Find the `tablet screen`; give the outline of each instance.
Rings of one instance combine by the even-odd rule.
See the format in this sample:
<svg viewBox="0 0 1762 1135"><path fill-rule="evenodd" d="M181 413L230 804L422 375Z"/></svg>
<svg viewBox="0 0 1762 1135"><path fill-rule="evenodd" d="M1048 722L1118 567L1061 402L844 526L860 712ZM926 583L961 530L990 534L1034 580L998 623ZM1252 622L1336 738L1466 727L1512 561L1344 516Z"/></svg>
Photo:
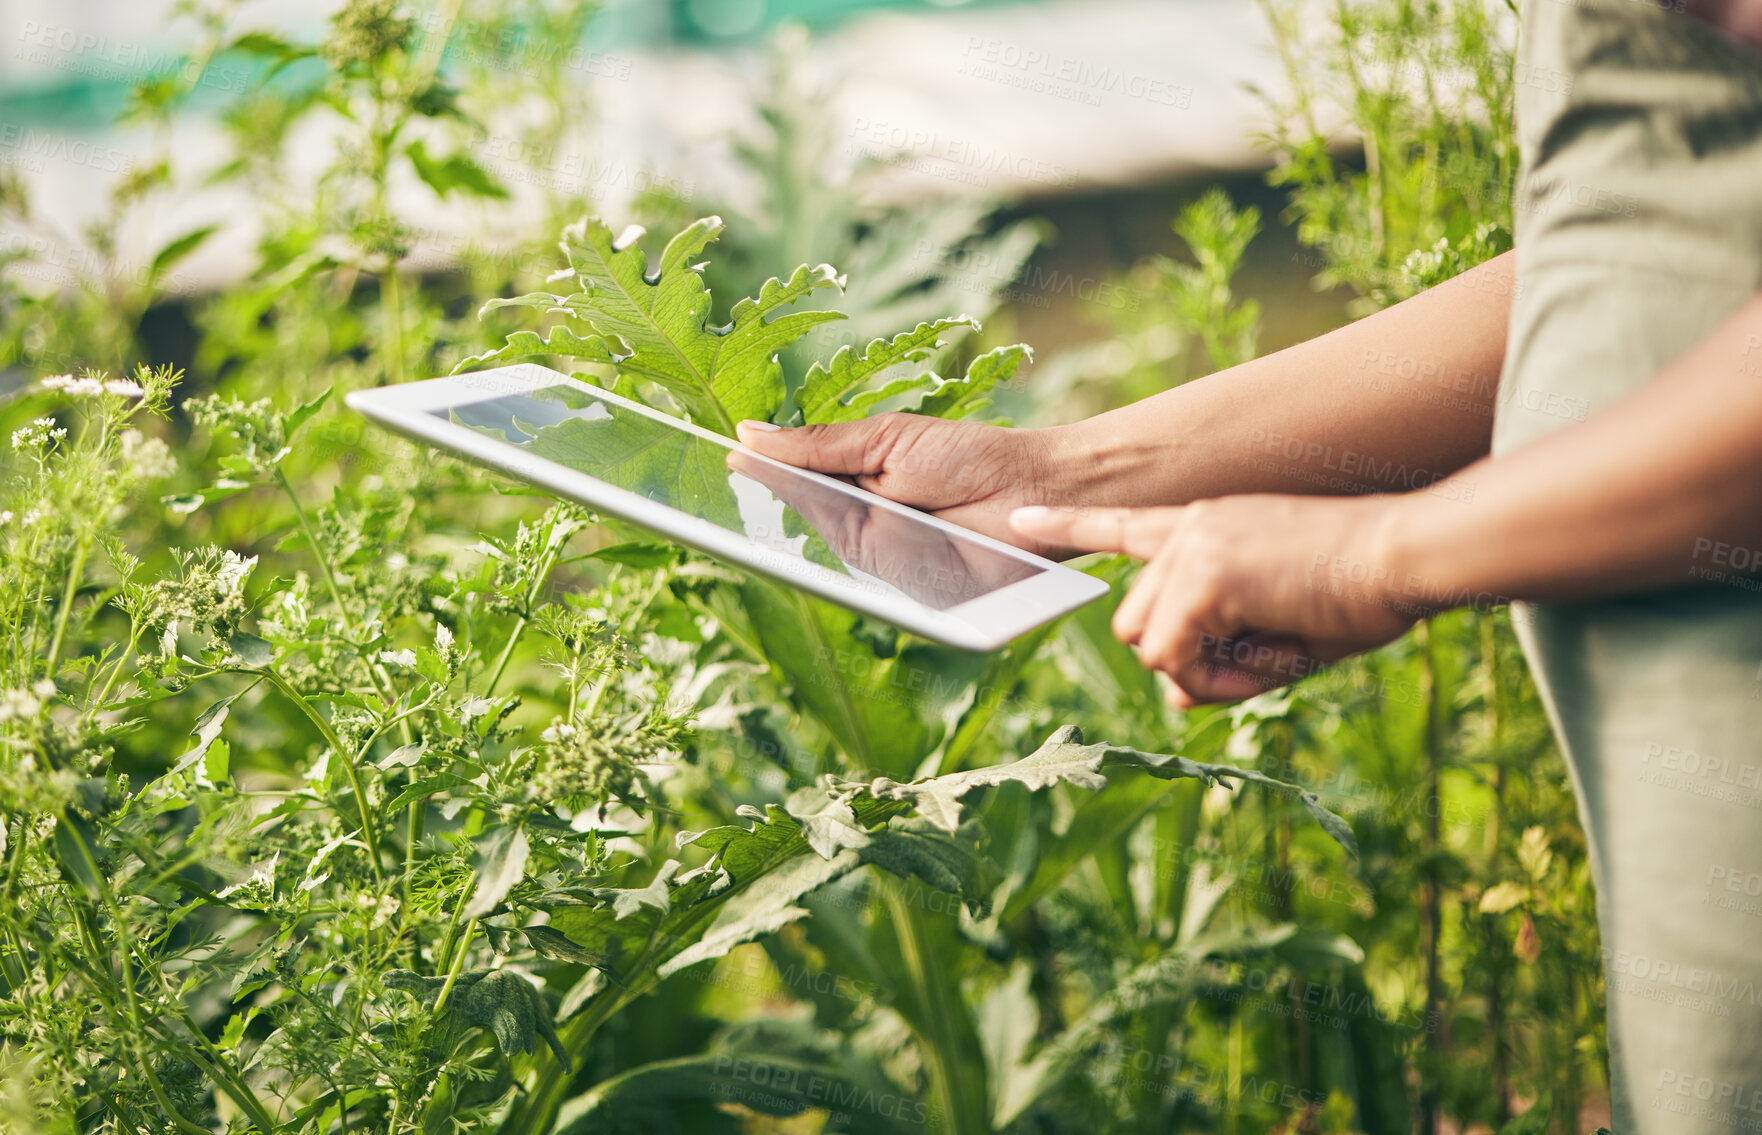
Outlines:
<svg viewBox="0 0 1762 1135"><path fill-rule="evenodd" d="M847 491L756 457L727 443L707 439L569 386L560 385L437 410L435 414L604 482L738 533L779 559L766 567L780 574L803 571L803 560L837 573L870 591L903 596L942 611L1041 572L1041 568L985 545L941 530L912 514L873 505L860 490Z"/></svg>

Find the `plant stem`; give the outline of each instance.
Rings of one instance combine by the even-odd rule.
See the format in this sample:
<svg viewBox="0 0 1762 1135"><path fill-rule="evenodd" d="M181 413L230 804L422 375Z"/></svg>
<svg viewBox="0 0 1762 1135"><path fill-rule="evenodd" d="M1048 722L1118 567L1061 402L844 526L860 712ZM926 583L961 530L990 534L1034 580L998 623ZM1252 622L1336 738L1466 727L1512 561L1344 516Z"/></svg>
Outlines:
<svg viewBox="0 0 1762 1135"><path fill-rule="evenodd" d="M341 763L348 780L360 814L364 840L367 845L370 864L376 879L383 885L384 879L379 859L378 828L377 816L368 799L357 768L355 757L330 726L302 696L274 671L266 669L237 668L234 672L245 673L260 676L280 690L318 729Z"/></svg>
<svg viewBox="0 0 1762 1135"><path fill-rule="evenodd" d="M67 624L83 572L89 549L89 536L78 541L73 564L69 572L56 625L48 650L45 675L53 680L55 674Z"/></svg>
<svg viewBox="0 0 1762 1135"><path fill-rule="evenodd" d="M985 1132L989 1126L980 1116L967 1117L968 1101L961 1096L959 1070L954 1055L957 1043L945 1003L935 990L941 983L931 969L936 964L924 936L919 913L906 898L907 881L895 885L890 879L881 885L882 894L899 948L901 960L909 976L923 1017L919 1048L929 1078L931 1097L942 1116L941 1130L950 1135Z"/></svg>

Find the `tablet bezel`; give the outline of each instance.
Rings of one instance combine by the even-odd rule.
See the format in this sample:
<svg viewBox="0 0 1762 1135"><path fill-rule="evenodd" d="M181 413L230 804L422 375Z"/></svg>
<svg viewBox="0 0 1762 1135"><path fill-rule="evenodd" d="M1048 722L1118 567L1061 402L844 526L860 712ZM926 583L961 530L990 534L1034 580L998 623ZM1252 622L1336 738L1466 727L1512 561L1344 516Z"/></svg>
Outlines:
<svg viewBox="0 0 1762 1135"><path fill-rule="evenodd" d="M1105 594L1109 586L1101 580L817 472L787 465L751 451L735 440L538 365L528 363L349 393L345 404L390 429L512 475L715 556L730 560L760 575L882 619L928 639L969 650L989 650ZM565 386L830 486L867 503L974 542L1040 569L1040 573L941 611L906 597L866 591L856 580L804 559L766 550L739 533L486 436L436 413L453 407L560 385Z"/></svg>

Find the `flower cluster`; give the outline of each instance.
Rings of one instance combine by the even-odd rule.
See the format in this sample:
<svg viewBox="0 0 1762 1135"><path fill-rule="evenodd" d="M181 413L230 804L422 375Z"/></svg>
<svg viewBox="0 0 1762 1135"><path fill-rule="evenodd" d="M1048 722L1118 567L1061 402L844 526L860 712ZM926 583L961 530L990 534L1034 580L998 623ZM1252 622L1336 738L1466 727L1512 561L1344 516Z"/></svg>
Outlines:
<svg viewBox="0 0 1762 1135"><path fill-rule="evenodd" d="M179 552L180 574L155 582L146 592L141 607L141 623L158 635L160 653L168 658L176 655L177 636L181 623L198 633L206 629L222 642L233 634L249 608L243 587L258 558L243 558L231 551L208 546L193 552Z"/></svg>
<svg viewBox="0 0 1762 1135"><path fill-rule="evenodd" d="M146 391L140 383L127 379L103 379L94 374L78 377L69 374L45 377L41 382L43 388L80 397L93 397L107 394L128 399L139 399L144 397Z"/></svg>

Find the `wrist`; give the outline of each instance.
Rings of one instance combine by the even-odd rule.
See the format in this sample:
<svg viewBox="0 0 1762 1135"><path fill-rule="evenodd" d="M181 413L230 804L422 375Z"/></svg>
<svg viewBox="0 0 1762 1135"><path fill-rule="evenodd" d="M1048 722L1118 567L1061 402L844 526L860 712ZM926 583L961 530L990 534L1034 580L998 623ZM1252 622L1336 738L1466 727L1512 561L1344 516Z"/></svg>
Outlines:
<svg viewBox="0 0 1762 1135"><path fill-rule="evenodd" d="M1040 451L1044 465L1040 477L1050 504L1064 506L1090 505L1094 506L1135 505L1153 503L1143 493L1152 467L1144 448L1123 436L1116 423L1107 422L1105 415L1076 422L1039 429Z"/></svg>
<svg viewBox="0 0 1762 1135"><path fill-rule="evenodd" d="M1460 575L1461 555L1449 545L1452 521L1460 525L1461 517L1444 517L1441 526L1435 513L1443 499L1424 491L1372 498L1379 502L1369 530L1370 560L1381 568L1379 602L1420 619L1455 607L1484 604Z"/></svg>

